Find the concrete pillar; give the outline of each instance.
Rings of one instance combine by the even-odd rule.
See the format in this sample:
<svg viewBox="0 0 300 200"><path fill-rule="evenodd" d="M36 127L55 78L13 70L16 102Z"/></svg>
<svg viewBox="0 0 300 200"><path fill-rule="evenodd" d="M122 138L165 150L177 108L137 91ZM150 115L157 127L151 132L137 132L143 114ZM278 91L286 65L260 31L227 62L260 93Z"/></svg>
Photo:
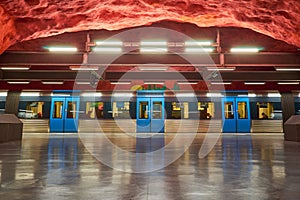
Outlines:
<svg viewBox="0 0 300 200"><path fill-rule="evenodd" d="M281 93L281 102L282 110L283 124L293 115L295 115L295 111L294 98L293 94L290 92L283 92L285 93Z"/></svg>
<svg viewBox="0 0 300 200"><path fill-rule="evenodd" d="M16 114L14 115L18 116L18 112L20 96L21 92L17 91L9 91L6 98L5 109L5 113L8 114Z"/></svg>

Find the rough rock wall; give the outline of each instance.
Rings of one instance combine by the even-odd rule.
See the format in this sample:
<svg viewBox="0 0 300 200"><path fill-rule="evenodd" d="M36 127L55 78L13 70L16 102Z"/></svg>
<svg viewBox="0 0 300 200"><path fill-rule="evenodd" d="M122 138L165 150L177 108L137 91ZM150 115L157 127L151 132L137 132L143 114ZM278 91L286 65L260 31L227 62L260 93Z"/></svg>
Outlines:
<svg viewBox="0 0 300 200"><path fill-rule="evenodd" d="M300 47L300 0L228 0L224 1L216 0L101 0L23 0L1 0L0 5L0 38L4 41L0 46L0 52L4 51L7 47L16 42L54 35L66 32L74 32L83 30L100 29L114 30L131 27L150 24L157 21L166 20L170 20L193 23L201 27L217 26L224 27L231 26L248 28L294 45Z"/></svg>

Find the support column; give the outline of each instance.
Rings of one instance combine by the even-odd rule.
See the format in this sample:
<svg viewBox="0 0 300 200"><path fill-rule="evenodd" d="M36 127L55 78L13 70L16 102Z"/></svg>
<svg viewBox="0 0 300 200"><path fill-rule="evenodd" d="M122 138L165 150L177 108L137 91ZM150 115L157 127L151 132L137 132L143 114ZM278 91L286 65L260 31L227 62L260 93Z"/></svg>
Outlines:
<svg viewBox="0 0 300 200"><path fill-rule="evenodd" d="M293 115L295 115L295 111L294 98L293 94L290 92L283 92L285 93L281 93L281 100L282 112L283 124Z"/></svg>
<svg viewBox="0 0 300 200"><path fill-rule="evenodd" d="M5 113L8 114L16 114L14 115L18 116L18 112L20 96L21 92L17 91L9 91L6 98L5 109Z"/></svg>

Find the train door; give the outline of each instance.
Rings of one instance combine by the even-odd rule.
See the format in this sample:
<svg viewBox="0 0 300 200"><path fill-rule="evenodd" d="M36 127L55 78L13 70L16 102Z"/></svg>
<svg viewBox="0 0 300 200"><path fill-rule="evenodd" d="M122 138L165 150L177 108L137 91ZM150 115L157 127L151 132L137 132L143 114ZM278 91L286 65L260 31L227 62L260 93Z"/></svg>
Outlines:
<svg viewBox="0 0 300 200"><path fill-rule="evenodd" d="M78 132L79 107L79 97L53 97L52 100L51 104L50 121L50 132Z"/></svg>
<svg viewBox="0 0 300 200"><path fill-rule="evenodd" d="M136 127L137 132L143 133L164 133L164 101L163 92L157 93L142 91L144 92L138 92L137 99L137 129Z"/></svg>
<svg viewBox="0 0 300 200"><path fill-rule="evenodd" d="M249 133L250 131L251 126L250 111L249 98L243 97L226 97L222 99L222 109L223 131L224 133L229 132L244 132Z"/></svg>

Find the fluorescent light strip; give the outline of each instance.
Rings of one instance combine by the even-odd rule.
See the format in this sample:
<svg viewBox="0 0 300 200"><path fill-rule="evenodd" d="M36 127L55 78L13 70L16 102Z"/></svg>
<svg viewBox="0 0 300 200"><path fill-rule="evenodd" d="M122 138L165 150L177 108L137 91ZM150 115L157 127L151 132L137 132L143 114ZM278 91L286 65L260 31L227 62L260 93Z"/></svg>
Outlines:
<svg viewBox="0 0 300 200"><path fill-rule="evenodd" d="M174 95L177 97L195 97L195 94L193 93L178 93Z"/></svg>
<svg viewBox="0 0 300 200"><path fill-rule="evenodd" d="M207 93L206 96L209 97L222 97L224 96L220 93Z"/></svg>
<svg viewBox="0 0 300 200"><path fill-rule="evenodd" d="M297 85L300 83L298 82L279 82L276 84L283 85Z"/></svg>
<svg viewBox="0 0 300 200"><path fill-rule="evenodd" d="M95 41L96 45L111 46L122 46L123 44L123 42L121 41L96 41L96 43Z"/></svg>
<svg viewBox="0 0 300 200"><path fill-rule="evenodd" d="M158 46L167 46L167 42L165 41L141 41L140 44L140 46L146 46L150 47L151 45L151 47Z"/></svg>
<svg viewBox="0 0 300 200"><path fill-rule="evenodd" d="M263 85L266 83L264 82L244 82L245 85Z"/></svg>
<svg viewBox="0 0 300 200"><path fill-rule="evenodd" d="M93 71L98 70L98 67L72 67L71 65L70 69L76 71L74 70L79 71L92 71L95 70Z"/></svg>
<svg viewBox="0 0 300 200"><path fill-rule="evenodd" d="M199 83L197 82L177 82L177 84L182 85L194 85Z"/></svg>
<svg viewBox="0 0 300 200"><path fill-rule="evenodd" d="M73 47L47 47L47 49L51 52L77 52L78 50L77 48Z"/></svg>
<svg viewBox="0 0 300 200"><path fill-rule="evenodd" d="M206 53L210 52L213 52L214 50L214 48L194 48L188 47L190 48L185 48L185 52L188 53L201 53L208 52Z"/></svg>
<svg viewBox="0 0 300 200"><path fill-rule="evenodd" d="M254 93L250 93L249 92L248 97L255 97L258 96Z"/></svg>
<svg viewBox="0 0 300 200"><path fill-rule="evenodd" d="M31 68L29 67L1 67L2 70L28 70Z"/></svg>
<svg viewBox="0 0 300 200"><path fill-rule="evenodd" d="M224 68L212 67L207 67L207 70L210 71L234 71L235 69L235 67L228 67Z"/></svg>
<svg viewBox="0 0 300 200"><path fill-rule="evenodd" d="M113 97L131 97L134 95L131 93L113 93Z"/></svg>
<svg viewBox="0 0 300 200"><path fill-rule="evenodd" d="M7 96L7 92L0 92L0 96L2 97L6 97Z"/></svg>
<svg viewBox="0 0 300 200"><path fill-rule="evenodd" d="M144 82L144 84L158 84L163 85L165 83L163 82Z"/></svg>
<svg viewBox="0 0 300 200"><path fill-rule="evenodd" d="M29 81L7 81L8 84L28 84L31 82Z"/></svg>
<svg viewBox="0 0 300 200"><path fill-rule="evenodd" d="M86 92L88 93L82 93L81 96L88 97L101 97L102 95L102 93L100 92L95 92L97 93L93 92L95 93L89 92L91 93Z"/></svg>
<svg viewBox="0 0 300 200"><path fill-rule="evenodd" d="M35 97L40 96L40 92L21 92L20 96L28 96Z"/></svg>
<svg viewBox="0 0 300 200"><path fill-rule="evenodd" d="M138 69L142 71L165 71L169 68L167 67L139 67Z"/></svg>
<svg viewBox="0 0 300 200"><path fill-rule="evenodd" d="M89 85L91 83L89 82L76 82L77 85Z"/></svg>
<svg viewBox="0 0 300 200"><path fill-rule="evenodd" d="M163 48L162 46L162 48L156 47L141 47L140 50L141 53L165 53L169 50L167 48Z"/></svg>
<svg viewBox="0 0 300 200"><path fill-rule="evenodd" d="M254 48L248 47L243 47L245 48L241 47L235 47L237 48L232 48L229 50L233 53L256 53L260 51L260 48L252 47Z"/></svg>
<svg viewBox="0 0 300 200"><path fill-rule="evenodd" d="M67 97L72 95L69 94L61 94L55 93L51 93L51 96L58 96Z"/></svg>
<svg viewBox="0 0 300 200"><path fill-rule="evenodd" d="M111 84L116 85L127 85L132 83L130 82L111 82Z"/></svg>
<svg viewBox="0 0 300 200"><path fill-rule="evenodd" d="M279 93L268 93L267 96L270 97L281 97L281 94Z"/></svg>
<svg viewBox="0 0 300 200"><path fill-rule="evenodd" d="M212 85L229 85L232 83L230 82L211 82Z"/></svg>
<svg viewBox="0 0 300 200"><path fill-rule="evenodd" d="M185 46L208 46L212 45L212 42L210 41L186 41L185 44Z"/></svg>
<svg viewBox="0 0 300 200"><path fill-rule="evenodd" d="M300 68L276 68L276 71L300 71Z"/></svg>
<svg viewBox="0 0 300 200"><path fill-rule="evenodd" d="M55 84L61 85L65 82L61 81L52 81L54 82L48 81L42 81L42 85L43 84L47 85L48 83L48 85Z"/></svg>
<svg viewBox="0 0 300 200"><path fill-rule="evenodd" d="M122 48L120 47L96 47L92 49L94 52L111 53L120 53L122 52Z"/></svg>

